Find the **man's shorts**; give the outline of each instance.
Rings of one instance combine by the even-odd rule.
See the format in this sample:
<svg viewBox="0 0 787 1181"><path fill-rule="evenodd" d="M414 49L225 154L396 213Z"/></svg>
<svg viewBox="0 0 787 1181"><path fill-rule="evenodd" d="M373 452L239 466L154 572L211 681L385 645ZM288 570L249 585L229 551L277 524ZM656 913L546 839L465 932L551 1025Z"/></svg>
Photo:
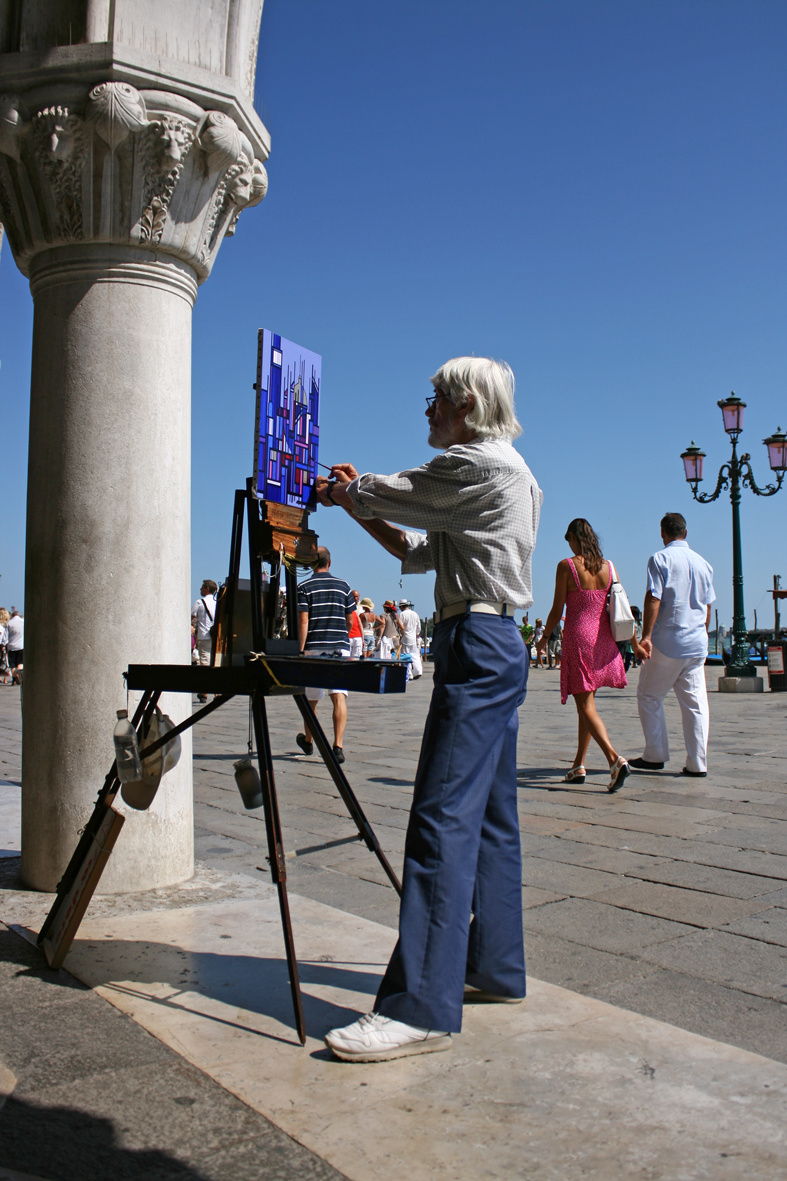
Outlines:
<svg viewBox="0 0 787 1181"><path fill-rule="evenodd" d="M318 701L322 699L326 693L330 696L335 695L342 695L348 698L349 690L333 688L328 689L309 687L305 689L305 695L308 701Z"/></svg>
<svg viewBox="0 0 787 1181"><path fill-rule="evenodd" d="M305 688L305 695L308 701L320 701L326 694L330 695L342 695L346 697L349 695L348 690L335 688L324 689L311 687ZM335 657L348 658L350 654L348 650L343 650L337 654L337 653L318 651L311 651L306 650L304 655L308 657Z"/></svg>
<svg viewBox="0 0 787 1181"><path fill-rule="evenodd" d="M23 665L23 649L15 650L7 649L7 656L9 668L14 669Z"/></svg>

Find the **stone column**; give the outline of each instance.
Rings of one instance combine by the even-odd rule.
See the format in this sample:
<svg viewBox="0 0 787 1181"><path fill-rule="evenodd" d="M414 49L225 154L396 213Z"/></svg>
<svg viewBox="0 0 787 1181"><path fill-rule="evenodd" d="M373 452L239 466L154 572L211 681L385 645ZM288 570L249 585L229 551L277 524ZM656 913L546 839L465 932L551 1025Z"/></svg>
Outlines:
<svg viewBox="0 0 787 1181"><path fill-rule="evenodd" d="M207 86L207 70L144 61L146 54L104 44L51 50L38 62L29 54L0 55L0 76L9 90L0 96L0 218L18 266L29 276L34 305L26 571L26 638L24 675L22 873L28 885L54 890L113 758L112 735L116 710L127 704L121 673L129 663L188 663L190 595L190 383L191 315L198 284L208 276L223 238L233 231L241 209L262 201L266 188L267 133L231 80ZM149 889L183 880L193 873L191 743L187 734L179 766L165 777L149 812L126 811L126 823L101 884L104 892ZM161 706L178 722L190 711L190 700L172 694Z"/></svg>

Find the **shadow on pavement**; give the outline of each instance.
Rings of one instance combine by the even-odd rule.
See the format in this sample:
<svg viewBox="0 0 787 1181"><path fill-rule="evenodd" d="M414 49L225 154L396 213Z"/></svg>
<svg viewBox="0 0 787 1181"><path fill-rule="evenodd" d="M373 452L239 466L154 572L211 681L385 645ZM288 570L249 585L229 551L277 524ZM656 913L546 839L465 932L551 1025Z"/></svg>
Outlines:
<svg viewBox="0 0 787 1181"><path fill-rule="evenodd" d="M65 1106L40 1106L11 1096L0 1111L0 1164L6 1168L33 1175L46 1181L105 1181L109 1178L140 1179L147 1181L207 1181L206 1176L162 1151L125 1149L116 1142L116 1133L112 1121Z"/></svg>

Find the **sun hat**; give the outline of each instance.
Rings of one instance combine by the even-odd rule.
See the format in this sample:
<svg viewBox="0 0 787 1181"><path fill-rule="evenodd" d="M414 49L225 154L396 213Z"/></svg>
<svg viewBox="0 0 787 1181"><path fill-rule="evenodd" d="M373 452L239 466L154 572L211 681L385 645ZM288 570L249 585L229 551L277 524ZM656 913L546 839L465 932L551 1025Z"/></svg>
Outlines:
<svg viewBox="0 0 787 1181"><path fill-rule="evenodd" d="M366 597L360 600L360 606L366 610L370 611L374 609L374 603L370 598Z"/></svg>

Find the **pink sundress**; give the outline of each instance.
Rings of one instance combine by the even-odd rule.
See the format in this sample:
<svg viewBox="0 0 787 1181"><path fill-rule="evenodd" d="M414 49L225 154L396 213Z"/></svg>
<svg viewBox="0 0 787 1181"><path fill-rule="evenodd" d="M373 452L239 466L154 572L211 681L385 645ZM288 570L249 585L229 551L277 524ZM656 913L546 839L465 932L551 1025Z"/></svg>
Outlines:
<svg viewBox="0 0 787 1181"><path fill-rule="evenodd" d="M576 585L576 591L568 594L566 601L566 615L562 643L561 668L561 698L563 705L571 695L604 687L622 688L628 686L622 659L611 632L606 605L607 596L612 580L612 569L610 565L607 589L582 589L572 559L568 560Z"/></svg>

